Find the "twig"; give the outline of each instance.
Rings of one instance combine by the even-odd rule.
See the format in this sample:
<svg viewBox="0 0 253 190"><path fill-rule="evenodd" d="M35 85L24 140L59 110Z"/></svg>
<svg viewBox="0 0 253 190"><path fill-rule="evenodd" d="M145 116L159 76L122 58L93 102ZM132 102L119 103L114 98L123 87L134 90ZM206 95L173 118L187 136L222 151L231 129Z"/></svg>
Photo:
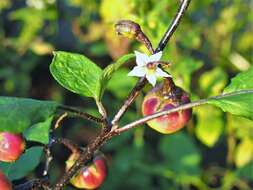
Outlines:
<svg viewBox="0 0 253 190"><path fill-rule="evenodd" d="M50 152L51 147L55 144L62 144L69 149L74 153L76 152L80 152L79 146L70 140L69 139L61 138L51 138L51 139L48 145L46 147L45 145L45 150L46 158L45 167L43 172L43 176L48 176L48 172L50 164L53 158L51 154L51 150Z"/></svg>
<svg viewBox="0 0 253 190"><path fill-rule="evenodd" d="M51 153L50 148L49 146L45 146L44 150L46 155L46 157L45 166L43 172L43 176L48 176L48 173L51 161L53 160L53 157Z"/></svg>
<svg viewBox="0 0 253 190"><path fill-rule="evenodd" d="M116 126L118 121L119 121L119 120L123 115L131 104L139 94L141 90L142 90L146 83L146 79L145 78L141 78L136 85L132 90L121 107L116 114L113 119L111 123L112 123L112 125Z"/></svg>
<svg viewBox="0 0 253 190"><path fill-rule="evenodd" d="M50 130L49 135L49 143L44 147L44 151L46 156L45 167L44 166L43 176L48 176L48 173L51 161L53 160L53 157L50 150L52 146L55 142L55 138L52 137L53 133L53 131L59 127L61 122L64 121L62 120L68 116L68 113L66 112L61 115L60 116L56 121L53 127L54 128Z"/></svg>
<svg viewBox="0 0 253 190"><path fill-rule="evenodd" d="M103 119L99 118L96 117L82 111L72 107L64 105L60 105L59 107L58 105L58 109L65 111L67 111L69 113L74 115L88 120L91 121L98 123L103 123Z"/></svg>
<svg viewBox="0 0 253 190"><path fill-rule="evenodd" d="M181 105L169 110L163 111L158 112L151 115L149 115L137 120L122 127L115 130L116 134L117 132L118 134L140 125L146 123L146 122L159 117L165 115L176 112L180 111L194 107L202 105L208 103L208 101L213 100L218 100L227 97L243 94L248 93L253 93L253 89L251 90L243 90L231 93L221 95L212 97L206 99L202 99L197 101Z"/></svg>
<svg viewBox="0 0 253 190"><path fill-rule="evenodd" d="M78 145L72 141L68 139L64 138L54 138L52 139L52 143L51 147L53 144L61 144L63 145L72 151L73 153L81 151L80 150L80 149Z"/></svg>
<svg viewBox="0 0 253 190"><path fill-rule="evenodd" d="M160 41L158 47L155 51L156 52L162 51L165 47L172 36L173 34L176 30L179 24L181 19L186 11L191 1L192 0L182 0L178 10L177 13L173 19L173 20L169 26L168 29Z"/></svg>
<svg viewBox="0 0 253 190"><path fill-rule="evenodd" d="M37 190L42 188L46 190L49 190L50 189L48 184L48 180L47 178L45 179L34 179L26 182L26 183L19 185L16 186L12 189L17 190L26 190L37 189Z"/></svg>
<svg viewBox="0 0 253 190"><path fill-rule="evenodd" d="M65 118L68 116L68 113L66 112L62 114L56 121L54 127L54 129L57 129L60 125L60 124L63 120Z"/></svg>
<svg viewBox="0 0 253 190"><path fill-rule="evenodd" d="M87 160L91 159L91 158L96 150L97 150L108 140L115 134L111 132L109 132L109 133L104 130L102 130L101 134L98 136L96 138L92 143L90 143L80 155L78 159L75 163L55 185L52 189L55 190L61 190L69 181L75 174L77 172L84 166Z"/></svg>

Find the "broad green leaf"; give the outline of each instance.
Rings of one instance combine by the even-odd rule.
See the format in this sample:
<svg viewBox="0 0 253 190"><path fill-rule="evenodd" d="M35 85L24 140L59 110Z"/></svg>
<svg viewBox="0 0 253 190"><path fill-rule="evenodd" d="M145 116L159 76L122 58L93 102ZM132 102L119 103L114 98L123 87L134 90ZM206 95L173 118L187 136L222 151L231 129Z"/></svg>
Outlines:
<svg viewBox="0 0 253 190"><path fill-rule="evenodd" d="M200 153L196 145L194 144L193 139L190 138L182 132L180 132L175 134L167 136L163 136L159 145L160 151L166 161L168 168L178 173L198 174L200 169L199 166L201 159Z"/></svg>
<svg viewBox="0 0 253 190"><path fill-rule="evenodd" d="M44 143L42 144L47 144L49 141L49 132L52 120L53 120L53 117L49 117L48 119L43 122L38 123L29 128L25 130L23 134L26 139L30 141L34 141Z"/></svg>
<svg viewBox="0 0 253 190"><path fill-rule="evenodd" d="M18 133L22 132L27 128L38 123L43 122L54 115L54 111L55 112L58 105L57 103L50 101L42 101L30 99L23 98L7 97L0 97L0 131L9 131L14 133Z"/></svg>
<svg viewBox="0 0 253 190"><path fill-rule="evenodd" d="M210 104L220 107L224 112L229 112L235 115L237 115L245 117L251 119L253 119L253 89L251 90L244 91L246 90L235 92L233 93L228 96L224 96L224 97L218 99L212 98L208 99L207 103Z"/></svg>
<svg viewBox="0 0 253 190"><path fill-rule="evenodd" d="M84 96L91 97L98 99L100 90L100 78L102 71L97 65L90 60L84 56L79 54L71 53L59 51L54 52L54 57L50 66L51 73L56 80L65 88L73 92Z"/></svg>
<svg viewBox="0 0 253 190"><path fill-rule="evenodd" d="M226 87L223 94L233 93L232 94L234 95L229 96L225 96L222 98L217 99L213 98L209 99L208 103L215 105L221 108L223 111L232 113L233 114L245 117L251 119L253 119L253 81L252 83L253 75L253 67L251 67L248 71L242 72L232 79L230 85Z"/></svg>
<svg viewBox="0 0 253 190"><path fill-rule="evenodd" d="M197 138L203 143L208 146L211 147L216 143L220 136L223 130L224 123L222 111L217 108L210 105L207 105L199 107L196 110L197 117L197 121L196 130L195 130ZM207 112L208 109L208 114Z"/></svg>
<svg viewBox="0 0 253 190"><path fill-rule="evenodd" d="M10 163L0 162L0 168L10 180L15 180L23 178L36 168L40 162L41 157L43 152L43 147L39 146L35 146L37 147L32 147L26 150L26 151L16 162L12 163Z"/></svg>
<svg viewBox="0 0 253 190"><path fill-rule="evenodd" d="M235 91L242 90L253 89L253 80L252 82L253 76L253 65L249 70L239 73L236 77L232 78L231 83L224 89L224 93L230 93Z"/></svg>
<svg viewBox="0 0 253 190"><path fill-rule="evenodd" d="M235 163L237 167L242 167L249 163L252 159L253 161L253 141L251 139L247 138L244 138L241 143L237 146L236 150L235 159Z"/></svg>
<svg viewBox="0 0 253 190"><path fill-rule="evenodd" d="M104 69L100 78L100 85L101 83L100 93L99 97L101 98L106 87L109 81L112 77L113 74L125 63L131 59L135 57L135 55L133 54L128 54L126 55L125 55L121 57L114 63L109 65Z"/></svg>

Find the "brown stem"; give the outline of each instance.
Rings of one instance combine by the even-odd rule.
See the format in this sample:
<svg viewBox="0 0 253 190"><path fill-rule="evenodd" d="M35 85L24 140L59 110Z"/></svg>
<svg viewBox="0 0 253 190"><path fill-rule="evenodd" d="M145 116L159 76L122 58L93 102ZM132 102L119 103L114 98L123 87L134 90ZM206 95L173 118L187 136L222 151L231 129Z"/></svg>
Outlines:
<svg viewBox="0 0 253 190"><path fill-rule="evenodd" d="M45 190L50 190L49 183L48 185L48 180L46 179L32 179L34 180L27 181L27 182L20 185L15 186L13 189L14 190L26 190L37 189L41 189L41 188Z"/></svg>
<svg viewBox="0 0 253 190"><path fill-rule="evenodd" d="M52 144L57 144L55 143L60 144L62 144L66 147L72 151L72 153L76 153L81 151L80 150L79 146L70 140L69 139L61 138L55 138L53 139L52 140Z"/></svg>
<svg viewBox="0 0 253 190"><path fill-rule="evenodd" d="M96 117L84 112L73 107L68 106L64 105L60 105L59 107L58 105L58 109L69 112L69 113L74 115L88 120L91 121L98 123L103 123L103 119L99 118Z"/></svg>
<svg viewBox="0 0 253 190"><path fill-rule="evenodd" d="M85 150L82 152L81 153L78 159L75 163L67 172L59 181L53 188L53 190L61 190L75 174L78 170L80 170L85 164L87 160L91 159L91 158L96 150L97 150L108 140L115 134L111 132L109 132L109 133L104 130L102 130L101 134L91 143L87 146Z"/></svg>
<svg viewBox="0 0 253 190"><path fill-rule="evenodd" d="M165 115L183 110L198 106L208 103L208 101L214 100L218 100L223 98L238 95L248 93L253 93L253 89L251 90L243 90L221 95L212 97L206 99L202 99L197 101L181 105L169 110L161 111L144 117L126 125L120 128L116 129L115 128L115 133L119 134L130 129L146 123L146 122L159 117Z"/></svg>
<svg viewBox="0 0 253 190"><path fill-rule="evenodd" d="M158 47L155 51L156 52L162 51L165 47L172 36L173 34L176 30L179 24L181 19L186 11L191 1L192 0L182 0L178 10L177 13L173 19L173 20L169 26L167 31L166 31L164 35L160 41Z"/></svg>
<svg viewBox="0 0 253 190"><path fill-rule="evenodd" d="M136 85L132 90L126 99L122 106L118 111L114 117L111 123L115 126L126 111L131 104L139 94L142 89L145 85L146 84L146 80L145 78L141 78Z"/></svg>

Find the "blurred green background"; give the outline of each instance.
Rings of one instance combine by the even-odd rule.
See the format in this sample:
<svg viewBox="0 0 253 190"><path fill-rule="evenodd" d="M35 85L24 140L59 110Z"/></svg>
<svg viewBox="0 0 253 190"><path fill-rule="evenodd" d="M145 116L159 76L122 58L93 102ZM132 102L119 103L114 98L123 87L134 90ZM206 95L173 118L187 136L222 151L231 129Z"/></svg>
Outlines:
<svg viewBox="0 0 253 190"><path fill-rule="evenodd" d="M49 70L53 50L62 50L84 54L103 68L120 56L135 50L146 51L144 47L137 42L116 36L112 26L120 19L130 19L140 24L143 30L156 47L176 11L180 0L44 0L0 0L0 95L54 100L66 104L84 108L88 112L97 114L93 100L76 95L62 88L51 76ZM106 181L100 189L111 190L126 190L130 189L151 190L159 189L163 190L218 189L226 190L235 189L245 190L253 188L253 122L227 113L223 113L220 109L210 106L202 106L194 109L193 118L184 129L173 135L161 135L146 126L141 126L113 139L102 148L108 159L109 171ZM248 69L252 65L253 45L253 0L202 0L192 2L187 13L180 26L163 53L163 59L172 63L170 71L177 84L190 93L193 100L220 94L231 78L240 72ZM103 101L111 117L117 110L135 83L137 79L126 75L135 63L131 62L115 74L110 82ZM65 120L63 126L56 131L56 135L69 138L84 146L98 133L99 129L89 122L74 118ZM63 147L57 146L53 149L54 159L50 172L52 183L63 174L65 161L69 155L69 151ZM140 110L140 105L147 88L124 116L122 125L141 117ZM35 172L30 174L27 179L40 175L43 168L43 162ZM19 184L26 179L14 181ZM68 190L75 189L69 185Z"/></svg>

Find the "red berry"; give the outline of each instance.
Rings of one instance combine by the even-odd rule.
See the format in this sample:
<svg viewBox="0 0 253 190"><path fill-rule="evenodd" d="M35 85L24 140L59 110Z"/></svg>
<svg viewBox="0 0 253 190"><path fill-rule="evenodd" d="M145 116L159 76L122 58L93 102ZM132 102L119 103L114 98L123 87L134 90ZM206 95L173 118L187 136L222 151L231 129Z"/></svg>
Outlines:
<svg viewBox="0 0 253 190"><path fill-rule="evenodd" d="M13 134L8 132L1 132L0 135L0 161L8 162L12 162L18 159L24 150L25 148L25 142L21 135L17 134Z"/></svg>
<svg viewBox="0 0 253 190"><path fill-rule="evenodd" d="M99 154L93 157L92 163L88 164L88 165L83 167L78 174L73 177L70 182L74 186L81 189L94 189L99 187L104 181L106 177L107 173L107 169L105 157L101 154ZM78 157L80 155L73 153L70 157L66 163L67 165L67 169L69 169L74 163Z"/></svg>
<svg viewBox="0 0 253 190"><path fill-rule="evenodd" d="M156 112L168 110L178 106L182 104L188 103L191 101L185 91L178 87L174 85L173 81L170 79L166 79L164 83L156 86L145 96L142 106L142 111L144 116L152 114ZM149 121L147 123L150 127L164 134L168 134L173 133L179 130L184 127L186 123L190 120L191 116L191 108L186 110L180 111L165 115Z"/></svg>
<svg viewBox="0 0 253 190"><path fill-rule="evenodd" d="M12 186L8 179L6 177L1 171L0 169L0 190L12 190Z"/></svg>

